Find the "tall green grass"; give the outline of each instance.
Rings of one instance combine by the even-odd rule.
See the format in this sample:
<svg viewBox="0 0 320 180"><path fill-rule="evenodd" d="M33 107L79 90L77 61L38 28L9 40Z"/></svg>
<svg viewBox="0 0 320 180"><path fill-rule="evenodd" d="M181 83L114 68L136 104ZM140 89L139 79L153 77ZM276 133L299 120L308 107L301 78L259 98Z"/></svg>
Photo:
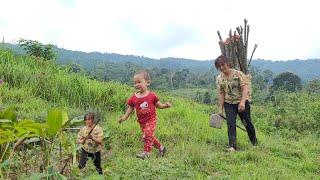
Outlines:
<svg viewBox="0 0 320 180"><path fill-rule="evenodd" d="M16 57L13 53L4 50L0 50L0 77L7 83L10 88L19 88L28 89L29 92L40 98L56 105L61 105L91 109L112 110L118 110L123 109L123 102L125 102L127 95L130 91L129 87L116 82L105 83L90 79L83 75L70 73L65 69L53 63L55 62L38 60L28 56L21 57L21 56Z"/></svg>

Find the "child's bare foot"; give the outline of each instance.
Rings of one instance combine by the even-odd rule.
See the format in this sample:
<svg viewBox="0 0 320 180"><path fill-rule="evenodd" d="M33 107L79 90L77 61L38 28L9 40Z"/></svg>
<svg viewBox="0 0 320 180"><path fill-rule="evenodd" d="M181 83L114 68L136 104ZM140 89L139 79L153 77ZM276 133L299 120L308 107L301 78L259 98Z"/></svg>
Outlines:
<svg viewBox="0 0 320 180"><path fill-rule="evenodd" d="M164 156L166 152L166 148L163 146L161 146L159 150L159 156L162 157Z"/></svg>
<svg viewBox="0 0 320 180"><path fill-rule="evenodd" d="M138 154L137 153L137 158L143 159L148 158L149 158L150 154L149 156L150 153L144 151L142 152Z"/></svg>

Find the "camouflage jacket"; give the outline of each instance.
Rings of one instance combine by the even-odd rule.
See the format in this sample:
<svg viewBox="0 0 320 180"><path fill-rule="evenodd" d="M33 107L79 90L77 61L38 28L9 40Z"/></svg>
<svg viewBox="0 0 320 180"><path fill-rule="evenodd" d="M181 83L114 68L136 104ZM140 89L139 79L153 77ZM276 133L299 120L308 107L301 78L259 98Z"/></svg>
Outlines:
<svg viewBox="0 0 320 180"><path fill-rule="evenodd" d="M246 75L242 72L231 68L232 74L230 77L225 77L221 72L218 76L216 80L217 87L217 91L218 93L223 92L225 93L225 102L231 104L239 104L242 98L242 88L240 88L244 85L248 85L248 101L251 101L251 89L250 85L251 85L250 79L250 75Z"/></svg>
<svg viewBox="0 0 320 180"><path fill-rule="evenodd" d="M82 147L86 152L90 153L94 153L98 152L102 150L102 145L100 145L91 139L88 139L84 142L86 143L82 145ZM91 133L91 135L97 139L102 140L103 140L103 132L102 128L98 125L96 125L96 126ZM90 127L85 126L80 129L80 130L77 137L77 140L79 140L83 137L86 137L89 133L91 129Z"/></svg>

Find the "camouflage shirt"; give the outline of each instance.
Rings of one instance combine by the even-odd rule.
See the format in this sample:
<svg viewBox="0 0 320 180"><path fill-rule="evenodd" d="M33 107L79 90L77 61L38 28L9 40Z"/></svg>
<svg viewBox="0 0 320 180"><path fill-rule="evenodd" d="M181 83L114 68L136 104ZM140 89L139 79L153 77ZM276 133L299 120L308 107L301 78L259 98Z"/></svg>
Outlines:
<svg viewBox="0 0 320 180"><path fill-rule="evenodd" d="M102 150L102 145L100 145L91 139L88 139L84 142L86 143L82 145L82 147L86 152L90 153L94 153L98 152ZM91 133L92 136L97 139L102 140L103 140L103 132L102 128L98 125L96 125L96 126ZM89 133L91 129L87 126L85 126L81 128L78 134L77 138L79 141L82 137L86 137Z"/></svg>
<svg viewBox="0 0 320 180"><path fill-rule="evenodd" d="M225 102L231 104L239 104L242 98L242 88L240 88L244 85L248 85L248 93L249 91L248 97L248 101L251 101L251 90L249 84L250 86L250 75L246 75L242 72L234 69L231 69L232 73L230 77L225 77L221 72L218 76L216 80L218 94L220 92L224 92L225 94Z"/></svg>

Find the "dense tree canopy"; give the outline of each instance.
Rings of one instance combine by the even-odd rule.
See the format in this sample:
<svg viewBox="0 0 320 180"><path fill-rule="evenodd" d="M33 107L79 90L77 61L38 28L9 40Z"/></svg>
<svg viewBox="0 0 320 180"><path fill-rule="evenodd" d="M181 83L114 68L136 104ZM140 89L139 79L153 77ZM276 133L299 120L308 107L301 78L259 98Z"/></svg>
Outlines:
<svg viewBox="0 0 320 180"><path fill-rule="evenodd" d="M314 79L310 81L306 84L306 90L308 93L315 94L320 94L320 78L316 78L318 79Z"/></svg>
<svg viewBox="0 0 320 180"><path fill-rule="evenodd" d="M273 80L273 89L277 90L280 89L281 89L293 92L300 90L301 90L302 87L301 82L301 78L297 75L290 72L285 72L276 76Z"/></svg>
<svg viewBox="0 0 320 180"><path fill-rule="evenodd" d="M19 42L20 46L27 52L27 54L32 56L44 58L46 60L52 60L56 57L54 49L54 45L50 44L45 45L39 42L34 40L30 40L20 39Z"/></svg>

